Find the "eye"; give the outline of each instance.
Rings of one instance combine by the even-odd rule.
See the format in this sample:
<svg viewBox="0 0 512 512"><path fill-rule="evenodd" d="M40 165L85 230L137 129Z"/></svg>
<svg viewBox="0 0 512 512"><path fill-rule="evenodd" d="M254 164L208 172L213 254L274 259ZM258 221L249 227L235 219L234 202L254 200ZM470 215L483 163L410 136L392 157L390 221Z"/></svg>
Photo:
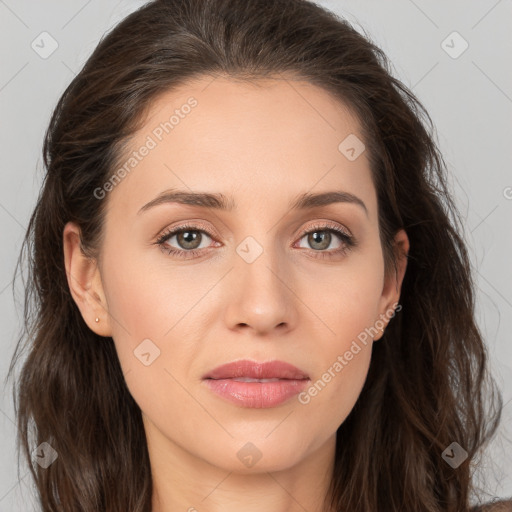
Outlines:
<svg viewBox="0 0 512 512"><path fill-rule="evenodd" d="M309 249L300 244L305 238L313 257L328 258L346 255L350 249L356 246L356 241L352 235L337 225L328 223L320 225L316 225L302 232L297 245L292 246L302 249ZM194 225L182 225L163 233L156 242L165 253L180 258L191 259L206 253L213 246L207 242L213 239L213 235L206 230ZM327 249L334 243L334 247Z"/></svg>
<svg viewBox="0 0 512 512"><path fill-rule="evenodd" d="M203 245L206 239L211 239L211 235L206 231L195 226L191 226L185 225L166 232L161 235L156 242L164 252L171 255L186 258L194 257L203 251L208 245ZM177 244L177 248L169 243L174 239L176 239L174 243Z"/></svg>
<svg viewBox="0 0 512 512"><path fill-rule="evenodd" d="M318 254L314 256L324 257L328 257L345 254L357 244L354 237L336 225L333 224L315 225L302 233L299 243L304 239L306 244L310 247L305 247L301 245L298 246L305 249L310 248ZM333 242L336 245L326 252Z"/></svg>

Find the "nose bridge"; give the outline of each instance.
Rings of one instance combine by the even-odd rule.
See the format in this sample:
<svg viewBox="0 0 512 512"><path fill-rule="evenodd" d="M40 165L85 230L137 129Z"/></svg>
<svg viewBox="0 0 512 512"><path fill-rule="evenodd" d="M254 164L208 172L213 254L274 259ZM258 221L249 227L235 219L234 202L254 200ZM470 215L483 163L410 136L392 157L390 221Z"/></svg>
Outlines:
<svg viewBox="0 0 512 512"><path fill-rule="evenodd" d="M284 323L291 324L294 320L292 308L293 302L290 291L286 285L289 272L285 272L286 264L280 250L273 240L272 232L254 236L250 235L243 239L236 247L236 257L232 277L234 281L235 293L232 295L233 299L229 307L228 321L232 327L239 324L245 324L260 332L267 331Z"/></svg>

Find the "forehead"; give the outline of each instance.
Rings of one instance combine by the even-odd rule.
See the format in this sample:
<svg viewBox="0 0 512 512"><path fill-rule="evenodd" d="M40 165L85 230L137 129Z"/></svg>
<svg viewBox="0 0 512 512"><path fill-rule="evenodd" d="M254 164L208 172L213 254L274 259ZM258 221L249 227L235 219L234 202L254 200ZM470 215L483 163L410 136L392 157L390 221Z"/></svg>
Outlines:
<svg viewBox="0 0 512 512"><path fill-rule="evenodd" d="M221 191L233 196L238 191L257 192L260 187L292 195L311 189L318 183L324 187L343 187L354 190L372 186L367 157L364 151L356 160L350 160L343 152L343 142L351 137L363 144L359 120L346 105L323 89L307 82L282 75L280 78L260 79L251 82L222 77L201 77L162 94L152 102L143 125L131 140L119 167L124 165L128 175L111 195L116 196L123 190L124 202L141 203L140 196L148 200L167 187L216 192ZM132 152L145 153L134 158ZM133 165L126 165L130 158Z"/></svg>
<svg viewBox="0 0 512 512"><path fill-rule="evenodd" d="M270 140L277 130L290 130L301 136L311 137L313 131L318 131L324 135L339 135L339 131L349 130L362 138L360 123L356 116L349 106L324 89L295 76L282 74L277 77L253 79L201 76L170 91L161 94L152 102L144 127L146 131L162 122L170 121L175 129L186 118L193 119L184 125L190 124L196 129L211 128L210 122L214 121L217 129L209 132L209 139L215 138L215 133L226 127L231 131L234 123L242 134L258 132L259 138L267 135ZM192 101L196 104L191 110L186 105Z"/></svg>

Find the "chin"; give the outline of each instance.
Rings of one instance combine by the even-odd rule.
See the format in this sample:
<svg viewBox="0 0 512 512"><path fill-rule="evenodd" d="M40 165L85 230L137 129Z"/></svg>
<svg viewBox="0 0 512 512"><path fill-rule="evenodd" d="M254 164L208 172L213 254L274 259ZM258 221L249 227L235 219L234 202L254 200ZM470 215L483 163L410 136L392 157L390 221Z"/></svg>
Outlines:
<svg viewBox="0 0 512 512"><path fill-rule="evenodd" d="M300 463L308 455L300 449L304 449L304 442L299 439L294 440L294 438L278 436L271 440L272 434L268 438L262 437L258 439L231 442L229 447L218 445L219 453L213 454L213 460L209 459L211 463L225 470L241 474L252 474L283 471L288 469ZM230 451L234 456L226 457Z"/></svg>

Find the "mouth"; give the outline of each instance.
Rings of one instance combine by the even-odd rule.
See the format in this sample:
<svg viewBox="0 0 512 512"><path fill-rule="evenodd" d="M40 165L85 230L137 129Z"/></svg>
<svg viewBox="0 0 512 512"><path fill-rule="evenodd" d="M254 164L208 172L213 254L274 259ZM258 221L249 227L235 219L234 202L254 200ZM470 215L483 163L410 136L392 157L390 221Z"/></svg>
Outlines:
<svg viewBox="0 0 512 512"><path fill-rule="evenodd" d="M241 407L257 408L268 408L275 407L284 403L304 389L310 380L308 375L303 371L292 365L281 361L274 361L263 363L245 360L241 360L219 366L204 376L203 380L209 389L224 399Z"/></svg>

